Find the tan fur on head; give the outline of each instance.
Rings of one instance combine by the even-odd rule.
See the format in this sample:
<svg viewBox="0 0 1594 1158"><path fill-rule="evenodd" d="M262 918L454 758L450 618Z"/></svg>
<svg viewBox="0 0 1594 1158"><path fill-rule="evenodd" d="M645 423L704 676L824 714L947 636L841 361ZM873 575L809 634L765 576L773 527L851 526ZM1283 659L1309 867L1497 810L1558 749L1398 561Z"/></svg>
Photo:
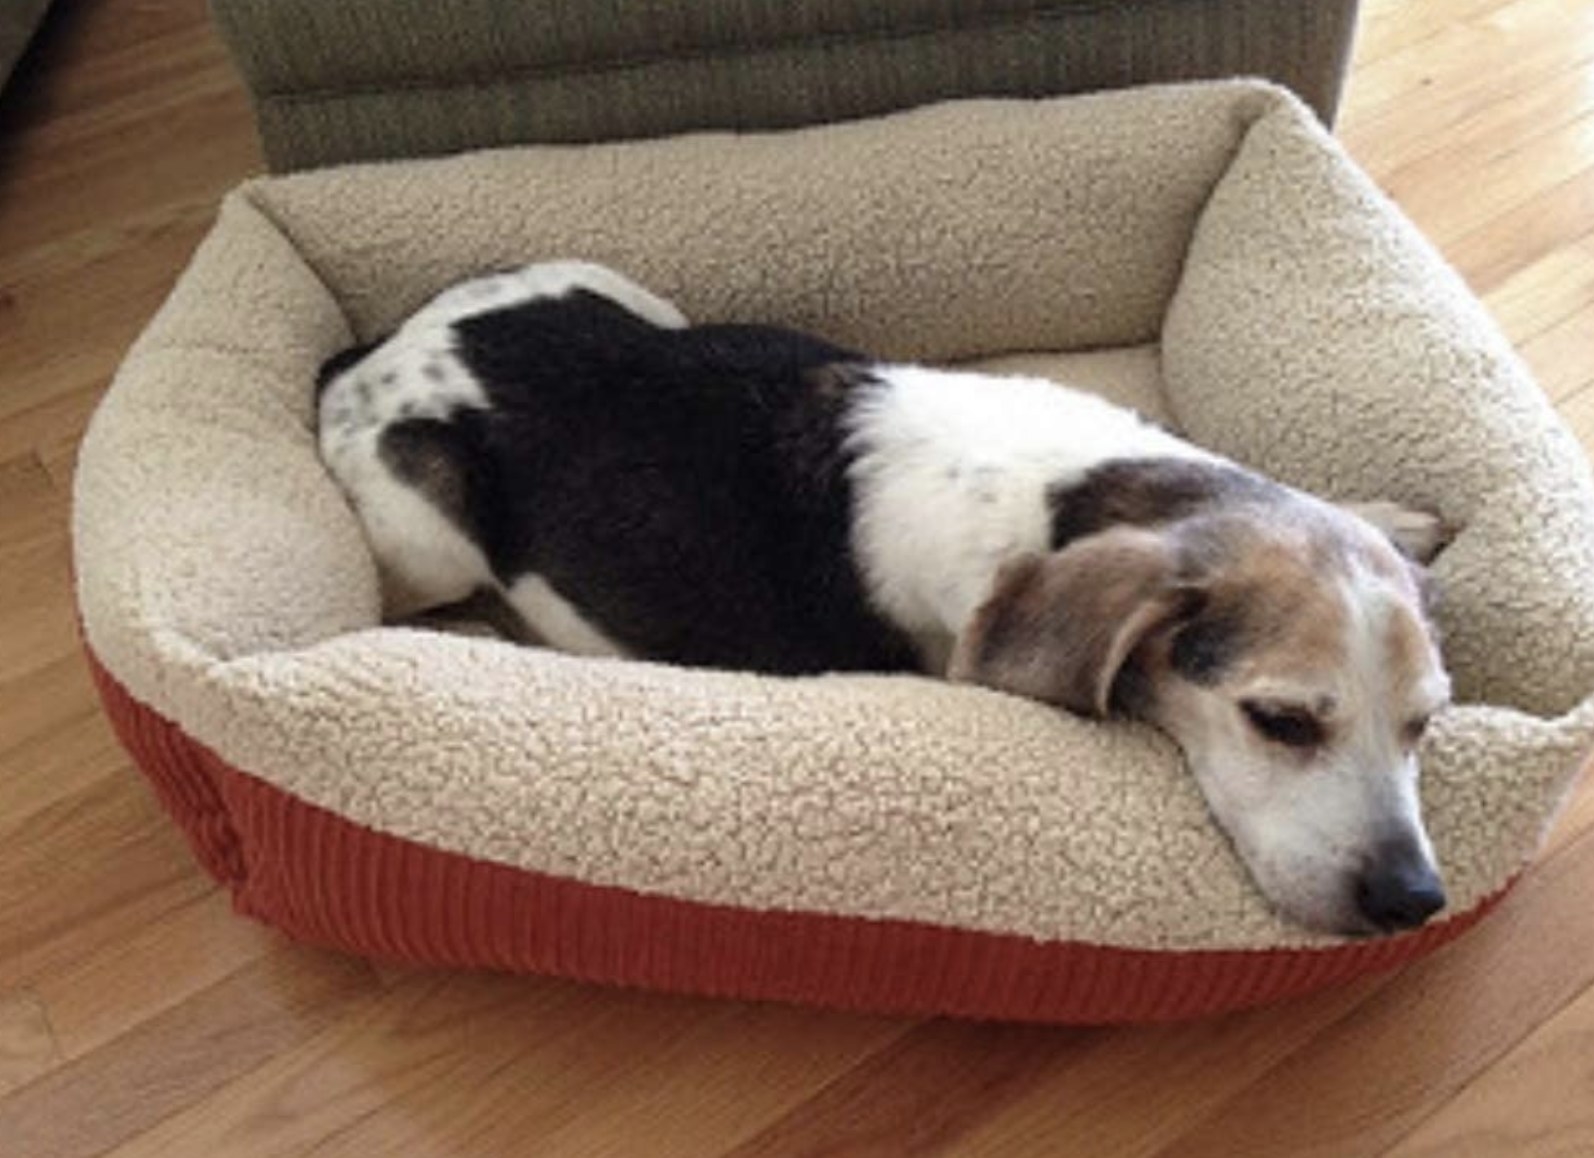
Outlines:
<svg viewBox="0 0 1594 1158"><path fill-rule="evenodd" d="M1177 617L1188 596L1176 581L1178 562L1172 542L1160 533L1125 526L1094 535L1051 555L1025 555L1002 567L990 595L958 638L948 670L949 677L1064 706L1083 715L1107 715L1115 679L1133 652L1153 629Z"/></svg>
<svg viewBox="0 0 1594 1158"><path fill-rule="evenodd" d="M1288 915L1312 927L1349 932L1406 927L1423 921L1444 900L1417 802L1415 747L1427 717L1447 699L1448 686L1424 612L1416 570L1378 529L1340 509L1282 490L1267 503L1212 509L1156 527L1118 526L1085 536L1052 555L1023 557L1003 569L956 645L950 675L1100 717L1115 705L1160 727L1180 745L1210 807L1265 893Z"/></svg>

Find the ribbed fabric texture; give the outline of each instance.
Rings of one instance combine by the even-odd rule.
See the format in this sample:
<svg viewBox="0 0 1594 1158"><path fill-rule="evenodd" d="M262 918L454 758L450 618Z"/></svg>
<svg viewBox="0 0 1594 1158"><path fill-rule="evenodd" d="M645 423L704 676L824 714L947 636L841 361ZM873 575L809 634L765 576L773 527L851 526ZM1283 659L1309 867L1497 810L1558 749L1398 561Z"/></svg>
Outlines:
<svg viewBox="0 0 1594 1158"><path fill-rule="evenodd" d="M1411 935L1315 950L1155 952L1076 943L1056 943L906 922L704 905L556 878L440 851L364 828L235 769L131 696L89 653L90 667L112 725L209 872L233 890L237 909L301 940L376 958L428 965L543 973L590 981L737 998L771 999L870 1011L1089 1024L1185 1019L1274 1002L1418 959L1467 930L1498 902L1499 897Z"/></svg>
<svg viewBox="0 0 1594 1158"><path fill-rule="evenodd" d="M842 120L964 96L1045 96L1159 82L1241 75L1265 76L1295 90L1328 122L1337 108L1354 29L1357 0L1004 0L965 6L942 0L810 0L780 5L741 0L595 5L583 0L479 0L439 5L412 0L212 0L213 12L254 97L265 153L276 171L358 160L440 154L478 147L650 137L703 129L766 129Z"/></svg>

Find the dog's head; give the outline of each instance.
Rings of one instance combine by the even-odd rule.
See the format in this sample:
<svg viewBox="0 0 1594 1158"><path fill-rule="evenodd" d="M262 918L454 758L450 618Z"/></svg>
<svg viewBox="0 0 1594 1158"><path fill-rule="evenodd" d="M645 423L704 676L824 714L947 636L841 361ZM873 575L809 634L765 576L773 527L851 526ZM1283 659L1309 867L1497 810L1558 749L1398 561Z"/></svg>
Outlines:
<svg viewBox="0 0 1594 1158"><path fill-rule="evenodd" d="M1152 722L1179 743L1212 811L1265 894L1287 916L1314 929L1356 934L1416 927L1444 905L1444 894L1418 804L1416 746L1431 715L1448 701L1449 685L1424 608L1425 577L1391 539L1421 545L1434 537L1436 521L1383 504L1364 509L1362 518L1293 493L1267 504L1213 507L1159 526L1118 525L1085 535L1052 555L1023 557L1004 568L955 648L950 675L1096 715L1117 711Z"/></svg>

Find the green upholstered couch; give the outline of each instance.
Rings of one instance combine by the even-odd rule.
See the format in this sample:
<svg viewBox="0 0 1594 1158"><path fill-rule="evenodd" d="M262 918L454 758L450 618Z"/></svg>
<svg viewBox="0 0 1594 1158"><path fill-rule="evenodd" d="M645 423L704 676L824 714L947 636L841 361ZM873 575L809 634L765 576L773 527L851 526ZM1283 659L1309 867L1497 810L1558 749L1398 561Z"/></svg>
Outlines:
<svg viewBox="0 0 1594 1158"><path fill-rule="evenodd" d="M1043 96L1145 83L1243 74L1269 77L1293 88L1329 122L1337 105L1354 29L1357 0L689 0L211 0L215 16L252 93L268 164L280 171L362 159L440 154L485 146L660 136L689 130L776 128L859 117L965 95Z"/></svg>

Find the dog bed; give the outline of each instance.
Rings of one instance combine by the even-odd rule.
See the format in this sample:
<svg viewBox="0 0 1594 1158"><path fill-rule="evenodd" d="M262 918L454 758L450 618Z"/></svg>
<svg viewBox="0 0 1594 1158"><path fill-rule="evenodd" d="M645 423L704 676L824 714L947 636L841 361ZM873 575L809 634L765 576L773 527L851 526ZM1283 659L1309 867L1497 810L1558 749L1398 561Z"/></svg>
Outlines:
<svg viewBox="0 0 1594 1158"><path fill-rule="evenodd" d="M1291 96L1262 83L1232 81L1033 102L962 102L816 130L570 148L534 147L258 180L234 192L167 303L129 354L82 444L73 530L84 636L111 719L209 870L232 888L239 909L307 940L401 961L546 972L627 984L875 1009L1088 1022L1185 1017L1278 999L1423 955L1476 921L1529 863L1594 740L1594 492L1581 452L1465 287ZM1139 725L1091 722L989 691L899 675L782 679L561 655L487 639L384 624L381 586L355 519L315 455L311 388L318 363L352 341L381 334L445 284L482 271L557 256L609 263L681 304L691 318L782 321L885 356L1043 371L1129 398L1209 446L1328 497L1393 499L1437 511L1457 533L1435 565L1445 596L1438 613L1458 697L1424 741L1424 798L1452 904L1440 920L1402 937L1348 942L1280 921L1253 888L1166 739Z"/></svg>

